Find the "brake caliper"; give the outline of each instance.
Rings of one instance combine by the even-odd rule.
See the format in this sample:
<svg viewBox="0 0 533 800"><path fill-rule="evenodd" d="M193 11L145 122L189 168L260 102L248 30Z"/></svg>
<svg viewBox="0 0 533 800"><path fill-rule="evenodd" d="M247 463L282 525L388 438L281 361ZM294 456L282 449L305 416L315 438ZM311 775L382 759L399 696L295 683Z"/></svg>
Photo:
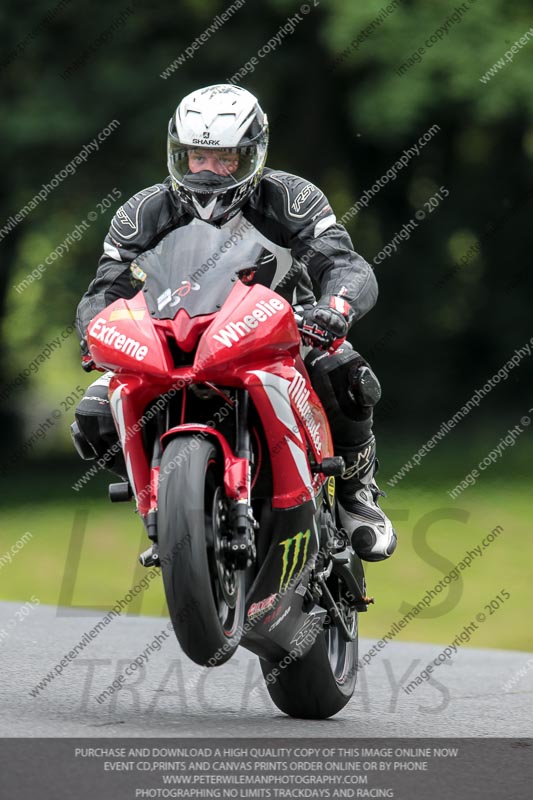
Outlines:
<svg viewBox="0 0 533 800"><path fill-rule="evenodd" d="M223 537L221 548L230 565L236 569L244 569L252 564L256 559L255 531L259 526L253 515L252 509L245 500L230 502L229 507L228 534Z"/></svg>

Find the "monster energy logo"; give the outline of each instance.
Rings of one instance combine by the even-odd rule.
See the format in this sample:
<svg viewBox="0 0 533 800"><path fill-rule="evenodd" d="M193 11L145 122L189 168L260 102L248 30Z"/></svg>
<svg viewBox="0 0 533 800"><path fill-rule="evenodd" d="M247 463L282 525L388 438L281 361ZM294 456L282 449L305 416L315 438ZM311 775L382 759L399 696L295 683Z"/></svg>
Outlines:
<svg viewBox="0 0 533 800"><path fill-rule="evenodd" d="M286 591L293 577L299 577L307 561L307 555L310 536L309 528L307 531L298 533L294 536L279 543L279 546L283 547L282 566L282 573L280 581L280 592ZM296 572L299 563L300 565L298 571Z"/></svg>

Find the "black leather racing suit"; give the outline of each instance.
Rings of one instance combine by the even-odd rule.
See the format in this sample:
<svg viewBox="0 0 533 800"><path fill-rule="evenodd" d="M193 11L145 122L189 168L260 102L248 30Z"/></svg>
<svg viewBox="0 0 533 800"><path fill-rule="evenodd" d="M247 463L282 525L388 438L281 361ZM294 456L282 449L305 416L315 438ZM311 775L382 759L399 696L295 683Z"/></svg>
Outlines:
<svg viewBox="0 0 533 800"><path fill-rule="evenodd" d="M294 305L314 303L313 281L322 296L340 295L349 302L355 313L355 320L359 319L373 307L377 298L377 284L373 271L367 262L355 252L350 238L344 227L338 223L326 197L319 189L307 180L285 172L266 168L256 189L238 214L219 227L239 239L252 240L273 255L268 284ZM87 354L85 339L87 327L93 317L117 298L132 298L140 290L130 272L130 263L136 256L152 248L170 231L183 226L196 226L200 238L203 226L212 224L194 217L181 203L168 177L164 182L140 191L124 204L113 217L95 277L78 306L76 319L83 355ZM344 456L348 464L354 464L365 453L363 467L368 471L374 464L374 439L372 435L372 406L379 397L379 384L367 366L363 358L347 344L331 355L314 349L306 356L306 363L312 382L324 405L330 422L336 453ZM76 412L77 423L99 457L117 440L108 400L105 379L99 379L87 391Z"/></svg>

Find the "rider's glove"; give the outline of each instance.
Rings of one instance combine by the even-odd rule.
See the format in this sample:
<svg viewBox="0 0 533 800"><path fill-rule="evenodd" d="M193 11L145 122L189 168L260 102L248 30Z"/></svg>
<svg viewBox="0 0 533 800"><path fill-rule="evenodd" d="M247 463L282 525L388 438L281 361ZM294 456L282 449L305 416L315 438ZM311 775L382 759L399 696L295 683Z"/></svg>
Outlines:
<svg viewBox="0 0 533 800"><path fill-rule="evenodd" d="M86 339L85 338L80 341L81 357L81 365L83 370L87 372L91 371L95 368L94 361L91 355L90 355Z"/></svg>
<svg viewBox="0 0 533 800"><path fill-rule="evenodd" d="M309 344L326 349L334 349L343 343L354 317L354 312L350 305L343 297L332 296L328 298L321 298L317 305L305 311L302 332L303 337Z"/></svg>
<svg viewBox="0 0 533 800"><path fill-rule="evenodd" d="M88 356L82 356L81 363L82 369L87 372L89 372L96 368L95 367L94 361L90 355L86 355Z"/></svg>

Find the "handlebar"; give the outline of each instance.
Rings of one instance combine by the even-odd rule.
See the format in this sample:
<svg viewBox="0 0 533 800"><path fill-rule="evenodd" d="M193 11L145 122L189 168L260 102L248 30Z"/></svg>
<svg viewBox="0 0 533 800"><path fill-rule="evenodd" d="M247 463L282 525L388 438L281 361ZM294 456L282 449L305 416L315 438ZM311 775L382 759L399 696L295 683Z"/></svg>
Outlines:
<svg viewBox="0 0 533 800"><path fill-rule="evenodd" d="M335 352L345 341L347 337L342 337L335 340L330 344L330 339L317 325L311 326L305 323L304 313L306 309L302 306L293 306L296 324L304 344L310 345L331 353Z"/></svg>

